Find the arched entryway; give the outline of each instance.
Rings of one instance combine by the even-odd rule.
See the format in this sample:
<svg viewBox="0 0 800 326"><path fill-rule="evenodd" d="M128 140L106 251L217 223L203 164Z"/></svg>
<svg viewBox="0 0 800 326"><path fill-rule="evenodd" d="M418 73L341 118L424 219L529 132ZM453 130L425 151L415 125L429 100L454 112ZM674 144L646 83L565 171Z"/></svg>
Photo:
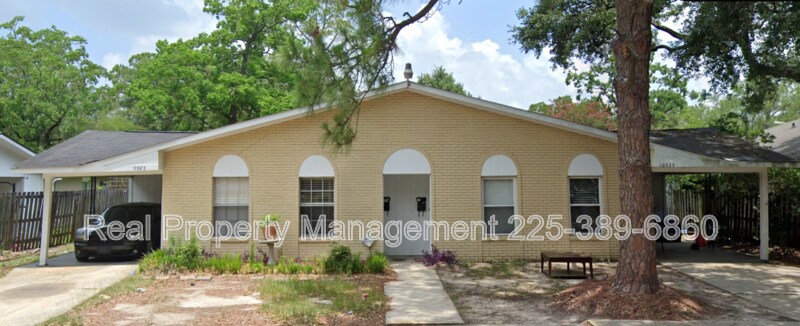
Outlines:
<svg viewBox="0 0 800 326"><path fill-rule="evenodd" d="M421 226L421 230L426 227L426 222L431 220L430 209L431 205L430 190L430 177L431 169L427 159L418 151L411 149L402 149L395 152L387 158L383 169L384 191L384 225L394 224L393 233L399 233L400 241L393 241L387 238L384 242L384 253L391 256L420 256L423 250L429 250L431 246L430 237L421 236L417 239L406 238L403 231L410 225L417 224Z"/></svg>

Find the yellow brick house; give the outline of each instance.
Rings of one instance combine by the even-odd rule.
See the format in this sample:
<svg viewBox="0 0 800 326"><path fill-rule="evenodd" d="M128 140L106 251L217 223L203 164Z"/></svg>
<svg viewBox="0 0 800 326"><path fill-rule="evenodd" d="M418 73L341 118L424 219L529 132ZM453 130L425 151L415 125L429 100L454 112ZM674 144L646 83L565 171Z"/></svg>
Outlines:
<svg viewBox="0 0 800 326"><path fill-rule="evenodd" d="M322 145L322 123L330 120L335 112L329 108L296 109L200 133L182 135L109 157L71 166L20 165L19 170L43 173L47 181L58 176L93 175L160 176L162 213L193 222L257 222L267 214L278 214L289 226L279 250L283 257L311 257L327 253L334 244L346 245L359 252L382 251L390 255L415 256L432 247L454 251L460 259L538 258L541 251L554 250L587 253L599 260L618 256L618 240L582 240L568 232L553 240L543 235L558 229L581 229L577 216L619 215L618 146L615 133L405 81L367 94L359 112L356 139L347 153L337 153ZM795 164L768 159L734 162L653 141L653 169L656 174L705 171L762 173L767 167ZM427 238L405 239L398 245L387 246L386 235L367 247L364 235L350 234L348 239L315 238L300 226L303 218L327 232L334 222L374 223L401 225L393 231L402 232L410 222L434 222L437 226ZM252 240L210 238L201 243L208 251L240 253L248 249ZM473 227L496 216L495 239L483 238L491 230ZM465 224L478 238L457 239ZM182 238L189 223L169 232ZM218 235L226 230L205 229L201 233ZM524 240L506 239L513 232ZM511 215L520 216L509 223Z"/></svg>

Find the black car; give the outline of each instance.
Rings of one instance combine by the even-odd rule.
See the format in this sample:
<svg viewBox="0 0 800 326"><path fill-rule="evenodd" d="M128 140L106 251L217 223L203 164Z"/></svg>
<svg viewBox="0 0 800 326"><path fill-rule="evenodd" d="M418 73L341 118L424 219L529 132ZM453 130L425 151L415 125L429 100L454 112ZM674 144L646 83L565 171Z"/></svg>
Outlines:
<svg viewBox="0 0 800 326"><path fill-rule="evenodd" d="M108 207L99 217L89 218L85 226L76 230L74 235L75 247L75 256L78 261L87 261L91 259L106 258L136 258L160 247L161 229L161 205L157 203L127 203Z"/></svg>

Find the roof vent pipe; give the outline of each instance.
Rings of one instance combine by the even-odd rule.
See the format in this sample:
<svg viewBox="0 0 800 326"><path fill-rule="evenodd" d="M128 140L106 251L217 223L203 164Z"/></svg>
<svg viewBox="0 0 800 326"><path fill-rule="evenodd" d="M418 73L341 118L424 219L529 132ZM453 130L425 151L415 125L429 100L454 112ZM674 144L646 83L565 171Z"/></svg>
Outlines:
<svg viewBox="0 0 800 326"><path fill-rule="evenodd" d="M413 76L413 72L411 63L407 63L405 64L404 75L405 78L408 82Z"/></svg>
<svg viewBox="0 0 800 326"><path fill-rule="evenodd" d="M796 127L796 122L792 122L792 127L791 125L792 128Z"/></svg>

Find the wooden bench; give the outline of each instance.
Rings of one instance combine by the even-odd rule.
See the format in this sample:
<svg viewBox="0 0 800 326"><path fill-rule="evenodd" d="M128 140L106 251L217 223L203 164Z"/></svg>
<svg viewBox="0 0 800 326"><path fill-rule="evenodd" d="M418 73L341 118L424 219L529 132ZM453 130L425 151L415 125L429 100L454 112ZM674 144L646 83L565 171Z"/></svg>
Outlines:
<svg viewBox="0 0 800 326"><path fill-rule="evenodd" d="M589 263L589 273L588 278L594 279L593 270L593 260L591 256L585 256L574 253L566 252L541 252L540 268L542 273L544 273L551 277L561 277L572 278L576 277L581 278L587 278L586 269L586 264ZM567 275L561 275L553 276L552 269L552 263L567 263ZM581 263L583 266L583 275L570 275L570 263ZM547 261L548 267L548 271L545 273L544 266L545 261Z"/></svg>

